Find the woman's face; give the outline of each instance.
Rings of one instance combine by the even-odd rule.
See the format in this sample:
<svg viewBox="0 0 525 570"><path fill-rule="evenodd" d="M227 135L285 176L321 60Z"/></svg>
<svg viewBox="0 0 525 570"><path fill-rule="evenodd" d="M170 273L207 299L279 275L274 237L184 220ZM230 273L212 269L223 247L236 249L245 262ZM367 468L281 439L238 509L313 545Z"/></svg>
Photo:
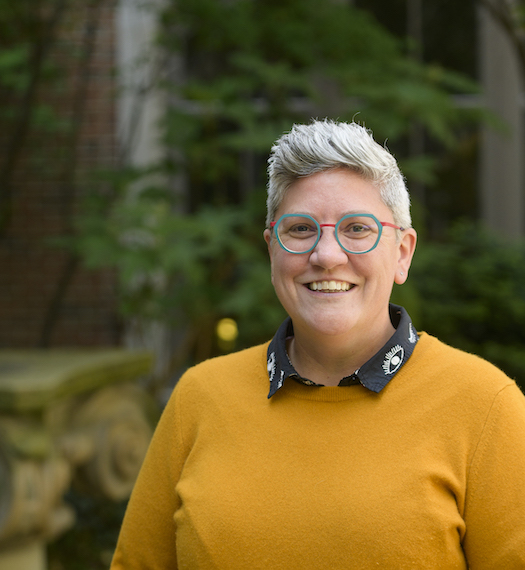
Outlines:
<svg viewBox="0 0 525 570"><path fill-rule="evenodd" d="M333 227L323 227L321 238L313 251L303 254L293 254L282 249L269 230L265 230L264 236L269 248L273 284L279 300L292 319L295 331L311 335L360 335L364 338L376 338L391 330L388 305L393 283L404 283L416 244L416 232L412 229L405 230L400 240L396 241L396 229L384 226L381 238L376 248L368 253L358 255L345 252L337 243ZM371 213L381 222L394 222L391 211L381 200L379 190L370 182L349 170L341 168L322 172L295 181L288 190L275 216L275 222L281 215L294 213L309 214L321 224L336 224L344 215L354 213ZM341 283L343 288L332 291L324 290L322 281Z"/></svg>

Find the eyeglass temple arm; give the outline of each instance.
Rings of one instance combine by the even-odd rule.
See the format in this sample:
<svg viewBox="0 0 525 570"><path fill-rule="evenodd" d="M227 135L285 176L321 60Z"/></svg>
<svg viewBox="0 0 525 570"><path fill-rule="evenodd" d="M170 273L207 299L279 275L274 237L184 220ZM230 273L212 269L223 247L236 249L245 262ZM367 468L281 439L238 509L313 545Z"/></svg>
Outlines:
<svg viewBox="0 0 525 570"><path fill-rule="evenodd" d="M406 229L404 228L391 223L387 222L380 222L383 227L386 226L403 231Z"/></svg>

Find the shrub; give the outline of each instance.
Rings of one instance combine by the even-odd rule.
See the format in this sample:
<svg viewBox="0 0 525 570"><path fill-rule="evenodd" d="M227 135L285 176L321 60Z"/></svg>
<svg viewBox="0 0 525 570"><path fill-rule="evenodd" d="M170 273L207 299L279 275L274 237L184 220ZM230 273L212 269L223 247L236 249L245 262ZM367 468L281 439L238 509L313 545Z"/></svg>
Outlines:
<svg viewBox="0 0 525 570"><path fill-rule="evenodd" d="M453 228L443 243L424 243L419 247L414 260L408 292L407 308L411 311L417 328L434 335L449 344L483 357L499 366L525 389L525 243L506 241L495 233L469 223L461 223Z"/></svg>

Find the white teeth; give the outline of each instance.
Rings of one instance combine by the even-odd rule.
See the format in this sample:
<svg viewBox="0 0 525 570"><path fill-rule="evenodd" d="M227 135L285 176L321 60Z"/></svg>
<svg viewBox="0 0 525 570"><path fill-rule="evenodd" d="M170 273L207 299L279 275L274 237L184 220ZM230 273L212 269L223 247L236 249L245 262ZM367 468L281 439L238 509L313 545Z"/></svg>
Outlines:
<svg viewBox="0 0 525 570"><path fill-rule="evenodd" d="M324 281L316 282L312 282L309 284L309 288L314 291L327 291L331 292L344 291L348 291L352 286L347 282L343 282L332 280L328 281Z"/></svg>

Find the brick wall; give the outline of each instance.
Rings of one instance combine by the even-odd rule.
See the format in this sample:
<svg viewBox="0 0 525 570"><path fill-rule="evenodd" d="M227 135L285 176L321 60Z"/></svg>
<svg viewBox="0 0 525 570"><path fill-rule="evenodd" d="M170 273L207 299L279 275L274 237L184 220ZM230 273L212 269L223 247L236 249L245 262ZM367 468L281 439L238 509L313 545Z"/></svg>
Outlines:
<svg viewBox="0 0 525 570"><path fill-rule="evenodd" d="M115 280L111 271L89 271L71 261L67 253L49 246L48 239L68 231L71 226L71 216L84 192L93 184L89 174L94 169L112 167L117 161L114 72L115 50L114 1L110 0L98 2L75 2L62 21L60 41L56 44L51 61L67 69L66 77L40 92L40 101L45 100L66 119L74 119L79 127L77 134L72 129L50 133L32 131L25 144L23 154L17 162L14 178L11 222L0 239L0 347L34 347L46 343L50 346L85 346L118 344L120 337L120 324L116 311ZM83 66L82 53L88 38L95 38L89 66ZM76 94L86 84L85 105L76 105ZM59 304L53 304L61 284L66 283ZM69 279L64 279L67 267L72 268ZM85 35L88 29L95 31L94 35ZM51 313L56 317L46 321Z"/></svg>

